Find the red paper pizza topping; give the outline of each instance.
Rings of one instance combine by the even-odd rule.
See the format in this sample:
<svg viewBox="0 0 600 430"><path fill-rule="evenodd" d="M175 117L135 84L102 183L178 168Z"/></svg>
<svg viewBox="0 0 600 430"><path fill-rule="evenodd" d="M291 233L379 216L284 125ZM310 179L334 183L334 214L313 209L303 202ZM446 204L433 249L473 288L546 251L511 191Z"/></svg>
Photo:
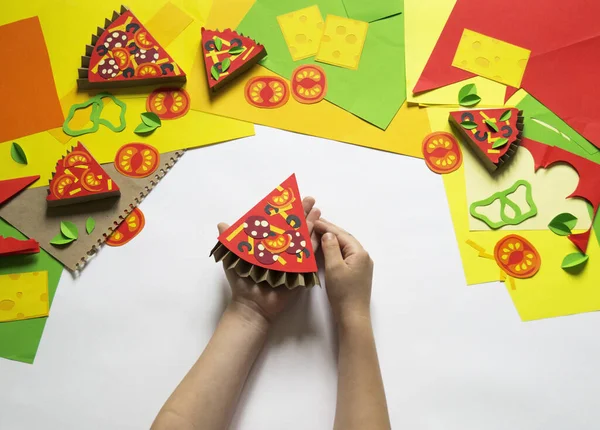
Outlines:
<svg viewBox="0 0 600 430"><path fill-rule="evenodd" d="M157 149L150 145L143 143L129 143L121 147L116 154L114 164L117 171L125 176L136 178L141 178L146 177L155 172L158 167L160 159L160 155Z"/></svg>
<svg viewBox="0 0 600 430"><path fill-rule="evenodd" d="M219 241L230 251L248 263L265 268L291 273L315 273L317 269L303 208L295 176L293 174L227 230L219 236Z"/></svg>
<svg viewBox="0 0 600 430"><path fill-rule="evenodd" d="M289 89L285 80L279 77L273 76L262 76L250 79L245 86L245 97L248 103L259 108L266 108L270 109L274 108L278 108L286 104L289 98Z"/></svg>
<svg viewBox="0 0 600 430"><path fill-rule="evenodd" d="M224 85L243 73L266 56L266 51L263 45L230 29L222 31L209 30L202 28L202 48L209 88L211 91L215 91Z"/></svg>
<svg viewBox="0 0 600 430"><path fill-rule="evenodd" d="M459 145L456 139L452 134L444 132L435 132L426 136L422 145L422 152L426 163L429 169L436 173L441 174L449 173L458 169L462 163L462 153Z"/></svg>
<svg viewBox="0 0 600 430"><path fill-rule="evenodd" d="M148 112L152 112L157 114L161 120L168 120L180 118L186 114L190 108L190 98L188 93L184 89L176 88L160 88L155 90L148 96L146 108Z"/></svg>
<svg viewBox="0 0 600 430"><path fill-rule="evenodd" d="M145 225L145 218L141 210L136 207L107 239L106 244L113 247L123 246L134 238L141 232Z"/></svg>
<svg viewBox="0 0 600 430"><path fill-rule="evenodd" d="M318 66L309 64L300 66L293 72L291 81L290 83L293 97L299 102L305 104L311 104L319 102L325 97L327 89L327 82L324 70Z"/></svg>
<svg viewBox="0 0 600 430"><path fill-rule="evenodd" d="M100 199L120 195L119 187L79 141L76 146L57 162L54 174L50 182L47 199L48 205L53 206L69 204Z"/></svg>

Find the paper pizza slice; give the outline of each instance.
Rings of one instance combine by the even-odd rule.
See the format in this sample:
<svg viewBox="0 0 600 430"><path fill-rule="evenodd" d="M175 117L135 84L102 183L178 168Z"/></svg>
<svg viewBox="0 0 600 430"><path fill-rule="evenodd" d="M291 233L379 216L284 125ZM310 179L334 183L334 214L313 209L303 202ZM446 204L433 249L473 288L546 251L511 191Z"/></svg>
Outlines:
<svg viewBox="0 0 600 430"><path fill-rule="evenodd" d="M452 125L463 137L466 142L474 151L489 172L494 172L510 159L517 149L522 137L523 123L522 112L515 108L500 108L496 109L476 109L450 112L449 120Z"/></svg>
<svg viewBox="0 0 600 430"><path fill-rule="evenodd" d="M317 267L310 236L295 175L292 175L270 193L220 236L217 244L211 253L217 262L223 260L227 269L234 269L241 277L250 277L256 282L266 282L273 287L284 285L291 289L300 286L312 287L318 282Z"/></svg>
<svg viewBox="0 0 600 430"><path fill-rule="evenodd" d="M209 89L214 92L233 80L256 64L267 55L265 47L248 37L242 35L230 29L221 31L202 28L202 49Z"/></svg>
<svg viewBox="0 0 600 430"><path fill-rule="evenodd" d="M17 239L13 237L6 237L0 236L0 257L4 256L19 255L39 253L40 252L39 243L33 239L21 240Z"/></svg>
<svg viewBox="0 0 600 430"><path fill-rule="evenodd" d="M118 186L82 144L79 143L57 162L54 173L49 185L47 200L48 206L59 206L101 199L109 197L120 196L120 190Z"/></svg>
<svg viewBox="0 0 600 430"><path fill-rule="evenodd" d="M6 180L0 180L0 205L8 200L39 179L41 177L38 175L34 176L30 176Z"/></svg>
<svg viewBox="0 0 600 430"><path fill-rule="evenodd" d="M92 36L91 45L86 45L86 50L81 62L82 66L79 70L78 88L83 89L106 88L119 88L146 85L174 83L183 84L186 80L186 74L130 10L123 6L120 12L113 12L112 20L106 20L104 28L99 27L97 33Z"/></svg>

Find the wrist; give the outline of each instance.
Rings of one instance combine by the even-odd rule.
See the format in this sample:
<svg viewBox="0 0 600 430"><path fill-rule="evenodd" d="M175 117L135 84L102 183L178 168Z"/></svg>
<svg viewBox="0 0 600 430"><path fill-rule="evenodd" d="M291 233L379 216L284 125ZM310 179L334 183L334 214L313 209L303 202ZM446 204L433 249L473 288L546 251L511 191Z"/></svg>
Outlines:
<svg viewBox="0 0 600 430"><path fill-rule="evenodd" d="M258 307L253 303L237 299L233 299L226 308L225 314L228 314L240 320L244 323L262 332L267 332L270 326L270 321Z"/></svg>
<svg viewBox="0 0 600 430"><path fill-rule="evenodd" d="M341 309L336 317L336 320L340 328L351 328L359 326L371 325L371 318L370 309L368 305L363 307L356 307Z"/></svg>

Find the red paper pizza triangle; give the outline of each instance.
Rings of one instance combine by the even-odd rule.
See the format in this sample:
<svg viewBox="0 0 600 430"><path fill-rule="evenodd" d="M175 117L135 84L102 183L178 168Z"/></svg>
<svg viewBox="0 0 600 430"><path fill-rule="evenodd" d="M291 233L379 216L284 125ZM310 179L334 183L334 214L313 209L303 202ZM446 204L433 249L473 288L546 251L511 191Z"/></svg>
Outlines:
<svg viewBox="0 0 600 430"><path fill-rule="evenodd" d="M292 175L270 193L227 230L217 239L230 251L243 260L253 265L272 270L289 273L313 273L318 271L300 195L295 176Z"/></svg>
<svg viewBox="0 0 600 430"><path fill-rule="evenodd" d="M568 236L569 240L583 253L586 254L590 238L591 232L591 227L589 230L583 233L577 234L572 234Z"/></svg>
<svg viewBox="0 0 600 430"><path fill-rule="evenodd" d="M183 84L186 80L186 74L132 12L123 6L120 13L115 11L111 20L106 20L105 28L99 28L97 33L92 36L92 44L86 46L86 55L82 57L82 66L79 70L79 78L77 82L80 89L103 88L116 88L167 83L179 83Z"/></svg>
<svg viewBox="0 0 600 430"><path fill-rule="evenodd" d="M49 185L47 200L49 206L59 206L106 198L120 195L120 190L118 186L82 144L78 142L65 156L58 160L54 173Z"/></svg>
<svg viewBox="0 0 600 430"><path fill-rule="evenodd" d="M265 47L248 37L242 35L230 29L221 31L202 28L202 49L209 89L213 92L217 90L243 73L257 63L267 55Z"/></svg>
<svg viewBox="0 0 600 430"><path fill-rule="evenodd" d="M31 176L0 181L0 205L2 204L40 178L38 174L37 176Z"/></svg>

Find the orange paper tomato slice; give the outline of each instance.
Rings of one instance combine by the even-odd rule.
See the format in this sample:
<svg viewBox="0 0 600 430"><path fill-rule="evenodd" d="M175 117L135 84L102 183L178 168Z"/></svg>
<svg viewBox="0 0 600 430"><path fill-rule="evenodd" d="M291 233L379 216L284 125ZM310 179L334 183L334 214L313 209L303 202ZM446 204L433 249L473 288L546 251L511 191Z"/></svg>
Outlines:
<svg viewBox="0 0 600 430"><path fill-rule="evenodd" d="M151 63L144 63L146 64L139 65L136 70L135 72L135 76L140 77L159 76L163 73L162 72L160 68L157 64Z"/></svg>
<svg viewBox="0 0 600 430"><path fill-rule="evenodd" d="M74 175L64 174L57 178L52 181L53 185L51 191L56 198L60 199L69 194L70 191L76 183L77 179Z"/></svg>
<svg viewBox="0 0 600 430"><path fill-rule="evenodd" d="M125 219L109 237L106 241L107 245L115 247L124 245L137 236L145 226L145 219L141 210L136 207Z"/></svg>
<svg viewBox="0 0 600 430"><path fill-rule="evenodd" d="M153 91L148 97L146 107L147 111L157 114L161 119L166 120L176 119L185 115L190 110L190 98L188 92L181 88L160 88Z"/></svg>
<svg viewBox="0 0 600 430"><path fill-rule="evenodd" d="M541 264L541 259L540 255L534 246L529 241L522 237L517 235L512 234L505 237L498 242L495 247L494 254L495 259L499 267L509 276L516 278L529 278L533 276L540 270Z"/></svg>
<svg viewBox="0 0 600 430"><path fill-rule="evenodd" d="M311 104L319 102L325 97L327 89L327 84L325 72L321 67L314 65L302 65L294 70L290 84L293 97L299 102L305 104Z"/></svg>
<svg viewBox="0 0 600 430"><path fill-rule="evenodd" d="M80 151L73 151L66 156L63 161L63 167L72 167L82 165L86 165L90 163L90 159L88 154L84 152Z"/></svg>
<svg viewBox="0 0 600 430"><path fill-rule="evenodd" d="M262 76L253 78L248 81L245 87L245 97L248 103L258 108L265 108L269 109L278 108L286 104L289 98L289 90L287 82L279 77Z"/></svg>
<svg viewBox="0 0 600 430"><path fill-rule="evenodd" d="M116 169L123 175L135 178L141 178L151 175L158 167L160 156L158 150L150 145L143 143L130 143L121 147L117 152L114 163Z"/></svg>
<svg viewBox="0 0 600 430"><path fill-rule="evenodd" d="M290 187L282 191L281 194L274 195L269 198L269 204L276 208L282 208L292 203L295 199L293 191Z"/></svg>
<svg viewBox="0 0 600 430"><path fill-rule="evenodd" d="M114 59L115 59L120 70L126 69L130 64L131 60L131 56L127 48L113 48L111 52Z"/></svg>
<svg viewBox="0 0 600 430"><path fill-rule="evenodd" d="M276 236L265 238L262 242L267 250L273 254L279 254L285 252L289 247L291 242L291 238L289 234L281 234Z"/></svg>
<svg viewBox="0 0 600 430"><path fill-rule="evenodd" d="M82 184L85 189L91 192L99 192L104 188L103 179L102 175L96 175L91 169L87 169L81 177Z"/></svg>
<svg viewBox="0 0 600 430"><path fill-rule="evenodd" d="M422 150L425 161L429 169L436 173L443 174L449 173L458 169L462 163L462 153L459 145L456 139L452 134L445 132L435 132L426 136L423 141Z"/></svg>
<svg viewBox="0 0 600 430"><path fill-rule="evenodd" d="M147 49L151 48L155 46L155 42L152 38L148 33L148 32L143 29L139 29L135 35L135 42L137 46L143 49Z"/></svg>

